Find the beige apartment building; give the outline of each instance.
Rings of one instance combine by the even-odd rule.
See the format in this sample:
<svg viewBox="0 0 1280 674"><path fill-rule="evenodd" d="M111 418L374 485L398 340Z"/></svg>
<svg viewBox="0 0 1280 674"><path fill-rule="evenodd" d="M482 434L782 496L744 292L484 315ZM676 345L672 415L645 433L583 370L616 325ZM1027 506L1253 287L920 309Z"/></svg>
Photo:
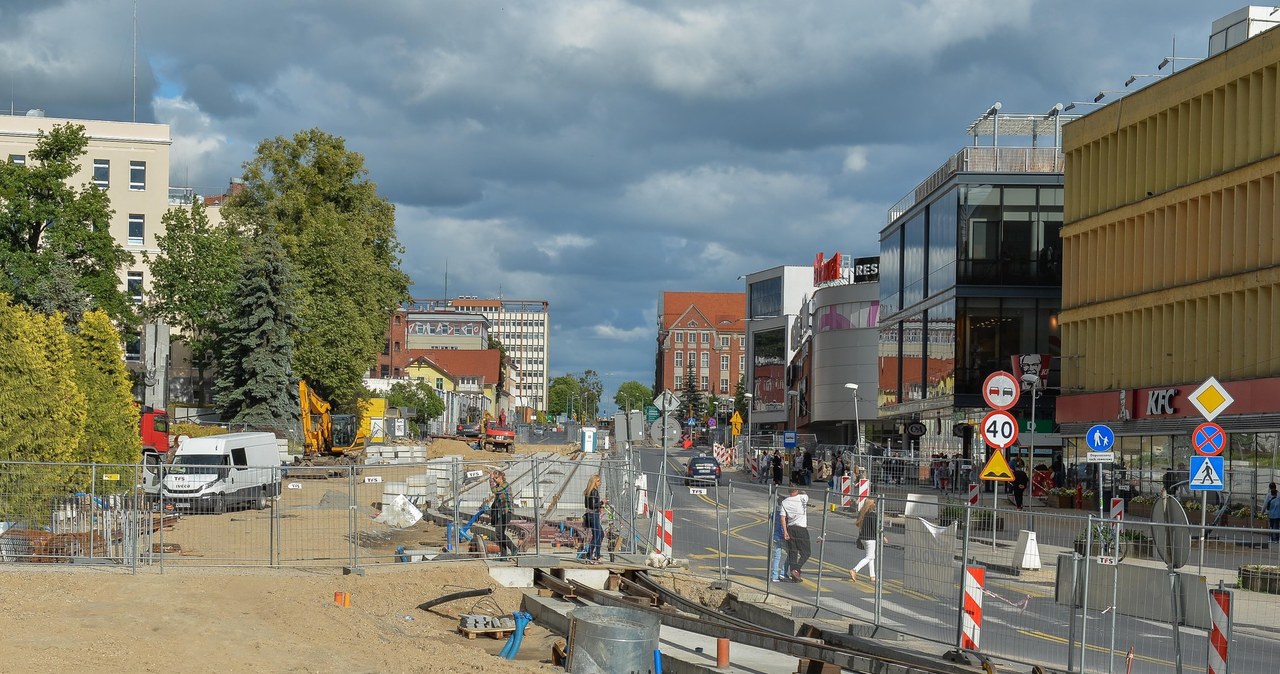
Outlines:
<svg viewBox="0 0 1280 674"><path fill-rule="evenodd" d="M44 116L43 111L33 110L21 115L0 115L0 157L11 162L26 163L28 155L36 145L39 133L58 125L72 123L84 126L89 140L80 170L69 182L76 187L93 184L107 191L113 213L110 223L110 231L114 239L135 257L134 264L120 271L120 281L139 304L149 283L142 253L156 254L156 237L162 233L162 218L169 206L170 131L168 125L162 124L70 119ZM128 357L133 361L141 358L140 341L128 339Z"/></svg>

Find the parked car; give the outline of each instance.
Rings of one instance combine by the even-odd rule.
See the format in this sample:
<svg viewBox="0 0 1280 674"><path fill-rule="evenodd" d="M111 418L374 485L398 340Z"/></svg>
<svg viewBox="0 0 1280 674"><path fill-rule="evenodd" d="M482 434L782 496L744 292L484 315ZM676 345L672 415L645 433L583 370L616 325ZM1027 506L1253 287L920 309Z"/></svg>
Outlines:
<svg viewBox="0 0 1280 674"><path fill-rule="evenodd" d="M685 485L702 484L718 484L721 476L721 467L717 459L711 456L701 455L690 458L686 465Z"/></svg>
<svg viewBox="0 0 1280 674"><path fill-rule="evenodd" d="M469 437L478 438L481 434L481 424L478 422L460 422L457 426L456 435L463 437Z"/></svg>

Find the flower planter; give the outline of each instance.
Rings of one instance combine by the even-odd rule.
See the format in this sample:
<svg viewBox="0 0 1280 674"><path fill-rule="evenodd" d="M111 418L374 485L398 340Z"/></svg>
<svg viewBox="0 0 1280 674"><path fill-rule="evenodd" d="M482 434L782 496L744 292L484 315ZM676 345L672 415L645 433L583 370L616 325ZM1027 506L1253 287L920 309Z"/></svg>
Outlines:
<svg viewBox="0 0 1280 674"><path fill-rule="evenodd" d="M1047 505L1051 507L1070 509L1074 507L1074 494L1047 494L1044 498Z"/></svg>
<svg viewBox="0 0 1280 674"><path fill-rule="evenodd" d="M1130 501L1127 507L1127 511L1126 515L1129 517L1137 517L1146 519L1150 519L1153 512L1154 503L1150 503L1146 502L1142 503Z"/></svg>
<svg viewBox="0 0 1280 674"><path fill-rule="evenodd" d="M977 531L990 530L991 526L991 517L976 517L971 519L971 524ZM940 526L948 526L953 522L957 523L957 529L963 529L965 525L963 516L958 518L947 516L940 517ZM996 527L998 531L1005 531L1005 521L1003 517L996 518Z"/></svg>
<svg viewBox="0 0 1280 674"><path fill-rule="evenodd" d="M1238 586L1242 589L1257 592L1280 595L1280 567L1259 568L1239 567Z"/></svg>

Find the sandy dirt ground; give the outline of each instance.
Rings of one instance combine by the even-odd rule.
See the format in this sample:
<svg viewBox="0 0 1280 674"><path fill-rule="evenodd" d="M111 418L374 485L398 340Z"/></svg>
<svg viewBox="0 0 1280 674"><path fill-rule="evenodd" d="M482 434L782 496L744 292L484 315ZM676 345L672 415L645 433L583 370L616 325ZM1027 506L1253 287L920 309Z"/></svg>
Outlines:
<svg viewBox="0 0 1280 674"><path fill-rule="evenodd" d="M518 660L512 664L497 657L507 640L482 637L471 641L456 631L461 613L508 615L520 608L521 591L496 586L482 562L466 561L432 564L378 564L398 545L439 546L441 532L427 523L401 532L376 531L374 540L366 541L371 558L365 576L343 575L337 564L314 568L222 568L203 564L261 564L270 557L269 513L252 510L186 517L166 532L166 544L173 550L163 567L140 567L135 575L122 568L54 564L0 566L0 627L6 646L0 660L8 671L33 672L85 671L122 672L503 672L514 673L563 671L549 665L553 641L559 638L534 623L527 631ZM281 499L306 499L316 506L288 508L278 553L287 567L291 551L313 564L329 551L309 549L332 526L335 540L332 558L343 561L348 547L341 541L347 520L329 511L346 510L344 503L326 507L325 494L346 488L326 489L324 480L309 480L302 490ZM437 439L428 447L430 457L459 454L470 460L502 462L511 455L472 450L461 441ZM424 613L416 605L457 590L494 586L490 598L458 600ZM361 510L378 500L380 485L362 485L358 495ZM517 453L552 452L572 455L571 446L517 446ZM350 592L350 608L341 608L333 602L335 591Z"/></svg>

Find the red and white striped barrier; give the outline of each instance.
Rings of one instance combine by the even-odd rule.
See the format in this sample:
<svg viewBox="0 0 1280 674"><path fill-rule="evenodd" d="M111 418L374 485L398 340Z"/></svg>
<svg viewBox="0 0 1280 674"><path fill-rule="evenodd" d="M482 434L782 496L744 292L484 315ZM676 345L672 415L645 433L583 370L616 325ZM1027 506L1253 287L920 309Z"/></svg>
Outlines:
<svg viewBox="0 0 1280 674"><path fill-rule="evenodd" d="M850 476L845 475L840 477L841 507L848 508L852 506L852 480Z"/></svg>
<svg viewBox="0 0 1280 674"><path fill-rule="evenodd" d="M1110 504L1109 519L1118 523L1123 521L1125 509L1123 498L1112 498Z"/></svg>
<svg viewBox="0 0 1280 674"><path fill-rule="evenodd" d="M642 517L650 517L650 505L648 500L647 477L644 473L640 473L637 477L635 482L636 494L636 515Z"/></svg>
<svg viewBox="0 0 1280 674"><path fill-rule="evenodd" d="M860 478L857 482L857 507L860 510L870 494L870 481L865 478Z"/></svg>
<svg viewBox="0 0 1280 674"><path fill-rule="evenodd" d="M968 483L968 502L970 506L975 507L979 506L980 490L980 485L977 483Z"/></svg>
<svg viewBox="0 0 1280 674"><path fill-rule="evenodd" d="M734 465L736 458L736 448L731 446L725 446L719 443L713 444L713 457L723 466L727 466Z"/></svg>
<svg viewBox="0 0 1280 674"><path fill-rule="evenodd" d="M975 651L979 650L982 619L982 606L983 590L985 582L985 568L975 566L965 567L963 607L963 621L961 635L961 649Z"/></svg>
<svg viewBox="0 0 1280 674"><path fill-rule="evenodd" d="M672 552L673 510L665 510L657 522L656 528L655 549L668 559L672 559Z"/></svg>
<svg viewBox="0 0 1280 674"><path fill-rule="evenodd" d="M1229 671L1228 664L1228 646L1232 636L1232 595L1230 591L1223 589L1209 589L1209 603L1212 621L1212 629L1209 636L1208 645L1207 674L1225 674Z"/></svg>
<svg viewBox="0 0 1280 674"><path fill-rule="evenodd" d="M750 475L755 479L760 479L760 458L756 452L751 452L747 454L746 461L746 468L749 475Z"/></svg>

